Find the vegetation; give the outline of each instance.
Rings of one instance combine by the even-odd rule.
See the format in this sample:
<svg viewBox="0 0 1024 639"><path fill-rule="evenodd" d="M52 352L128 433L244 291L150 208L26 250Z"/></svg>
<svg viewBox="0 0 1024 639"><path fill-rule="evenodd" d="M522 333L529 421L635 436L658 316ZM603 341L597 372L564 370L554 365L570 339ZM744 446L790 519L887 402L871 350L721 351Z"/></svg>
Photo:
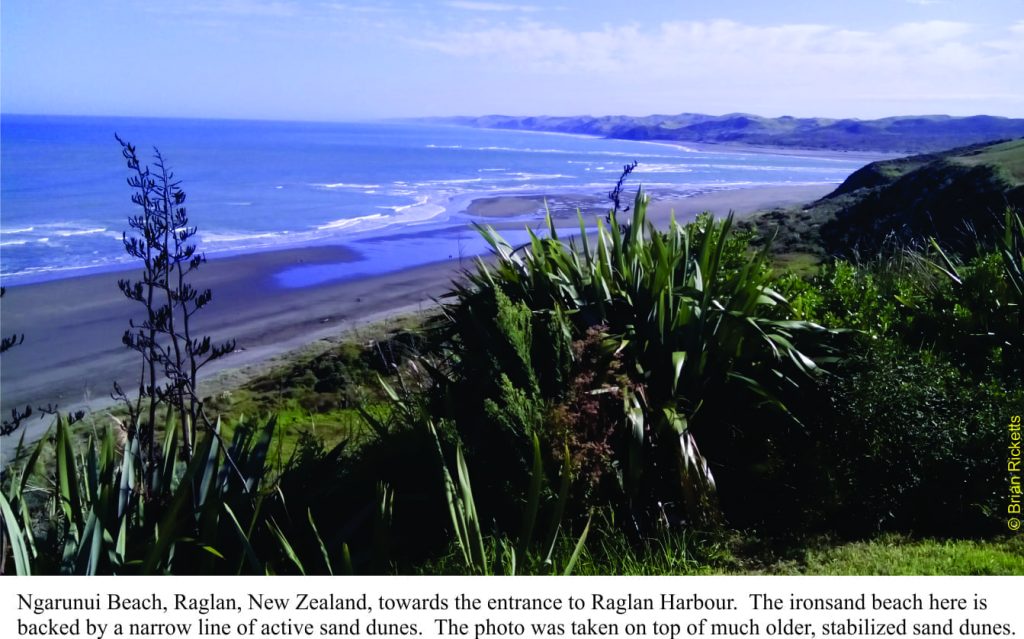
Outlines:
<svg viewBox="0 0 1024 639"><path fill-rule="evenodd" d="M1024 573L1020 539L1005 539L1005 426L1024 411L1024 277L1024 221L1011 211L968 252L934 242L777 273L769 246L754 247L755 234L709 215L659 231L646 222L647 197L639 191L627 218L618 204L591 234L563 241L550 221L547 235L515 248L491 228L479 229L496 253L455 284L440 314L358 342L343 342L259 377L229 394L202 399L192 385L183 397L228 417L210 425L184 417L190 408L176 400L154 425L152 447L135 434L147 411L134 411L122 427L70 427L63 421L5 470L0 493L3 571L27 573L316 573L621 574L816 573ZM196 425L191 455L181 429Z"/></svg>
<svg viewBox="0 0 1024 639"><path fill-rule="evenodd" d="M122 339L124 345L140 354L142 363L137 394L132 398L115 383L114 394L128 409L128 442L138 437L147 450L145 460L155 460L155 434L158 410L163 406L177 413L182 441L182 455L186 461L191 461L199 420L209 429L210 423L203 412L197 389L198 371L210 362L226 355L234 349L234 342L214 345L209 337L195 335L193 317L213 298L210 290L196 290L188 279L206 261L193 242L197 229L191 226L184 204L186 196L159 151L155 150L155 171L141 163L134 146L115 136L122 148L122 154L131 173L127 183L132 190L131 200L141 211L127 220L133 235L124 234L123 242L126 253L142 262L142 275L139 281L119 279L118 286L126 298L143 306L144 316L140 323L131 319Z"/></svg>
<svg viewBox="0 0 1024 639"><path fill-rule="evenodd" d="M833 192L821 199L796 210L781 209L756 215L747 225L764 231L765 238L775 236L774 246L781 252L792 254L836 255L852 259L906 247L926 248L929 237L958 253L973 255L991 246L1001 230L1005 208L1024 209L1024 139L994 144L981 144L934 153L871 163L853 173Z"/></svg>

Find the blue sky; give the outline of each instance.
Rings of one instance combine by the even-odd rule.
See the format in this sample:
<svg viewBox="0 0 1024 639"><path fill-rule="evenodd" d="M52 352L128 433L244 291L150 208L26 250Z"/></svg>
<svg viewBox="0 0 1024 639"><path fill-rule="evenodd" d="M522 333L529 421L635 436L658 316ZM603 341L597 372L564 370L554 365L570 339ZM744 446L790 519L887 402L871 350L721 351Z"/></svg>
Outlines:
<svg viewBox="0 0 1024 639"><path fill-rule="evenodd" d="M859 2L769 2L762 0L507 1L461 0L411 1L185 0L4 0L0 5L0 112L328 120L463 114L635 114L695 112L868 118L911 113L989 114L1024 117L1024 0L875 0Z"/></svg>

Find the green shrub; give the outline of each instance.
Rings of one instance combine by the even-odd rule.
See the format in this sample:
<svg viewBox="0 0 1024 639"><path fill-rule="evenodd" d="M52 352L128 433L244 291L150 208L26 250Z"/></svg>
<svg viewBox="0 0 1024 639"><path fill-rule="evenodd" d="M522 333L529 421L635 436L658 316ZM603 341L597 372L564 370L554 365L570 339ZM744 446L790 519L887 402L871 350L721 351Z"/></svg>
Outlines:
<svg viewBox="0 0 1024 639"><path fill-rule="evenodd" d="M881 531L898 531L918 534L969 535L998 531L998 515L1005 496L1005 425L1010 414L1019 414L1024 396L1020 391L1006 392L994 381L977 381L940 357L905 347L891 340L881 340L852 355L821 388L829 403L816 407L811 428L809 449L797 445L798 457L789 461L790 471L806 480L799 493L812 518L826 521L829 527L847 534L866 534ZM818 473L808 473L808 467L817 467Z"/></svg>
<svg viewBox="0 0 1024 639"><path fill-rule="evenodd" d="M529 433L544 424L550 450L561 450L563 441L573 442L570 454L580 460L584 448L609 453L618 483L616 502L635 529L647 530L684 521L710 523L719 519L714 476L702 450L710 447L731 472L730 429L749 426L744 422L722 422L723 416L736 417L734 408L787 410L780 398L786 389L798 387L818 368L798 342L814 351L825 329L789 318L785 300L772 289L767 254L749 251L749 236L732 234L732 217L720 222L707 215L684 227L672 222L667 233L654 229L646 220L647 197L641 192L636 197L631 224L621 226L612 212L607 227L599 220L596 246L589 241L581 219L581 244L562 242L549 222L549 238L532 237L528 245L515 250L490 228L481 230L499 257L493 268L482 262L466 286L457 286L448 315L453 339L451 357L457 363L442 380L460 437L466 442L467 462L477 484L496 489L494 495L515 494L527 474ZM596 330L621 360L621 376L587 392L618 394L614 413L602 417L604 424L572 416L589 412L578 385L598 376L593 361L572 360L571 343L587 339ZM614 424L615 436L608 436L609 424Z"/></svg>

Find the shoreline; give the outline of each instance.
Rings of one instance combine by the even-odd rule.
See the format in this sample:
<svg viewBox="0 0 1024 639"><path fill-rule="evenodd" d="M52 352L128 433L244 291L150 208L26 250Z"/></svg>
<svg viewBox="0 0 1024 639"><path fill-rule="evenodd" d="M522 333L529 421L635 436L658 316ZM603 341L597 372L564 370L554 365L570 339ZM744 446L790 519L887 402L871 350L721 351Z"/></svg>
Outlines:
<svg viewBox="0 0 1024 639"><path fill-rule="evenodd" d="M649 193L648 220L664 229L673 213L681 224L692 220L700 213L707 211L723 216L732 210L739 217L759 211L805 204L821 198L834 190L835 184L830 184L762 185L730 189L711 190L685 195L677 193L654 191ZM579 230L575 205L579 205L585 221L592 223L594 217L604 217L609 207L608 199L595 196L556 193L551 194L498 195L474 199L469 208L478 216L487 218L487 224L499 230L522 228L523 224L532 224L545 221L544 204L546 200L557 229ZM631 208L632 196L622 198Z"/></svg>
<svg viewBox="0 0 1024 639"><path fill-rule="evenodd" d="M308 246L210 259L194 276L193 285L213 290L212 303L196 316L196 334L210 335L215 343L235 338L237 351L203 370L203 378L265 362L315 342L385 318L434 307L434 300L451 289L451 281L473 265L473 260L454 258L378 275L321 281L293 288L281 283L281 274L297 267L325 267L342 271L349 267L358 272L360 253L344 246ZM127 389L137 386L138 355L122 346L121 339L131 317L139 318L141 307L123 298L116 281L139 271L137 267L9 287L2 304L3 334L25 334L25 342L4 353L0 366L3 390L0 400L5 416L14 406L57 404L63 413L79 409L100 410L113 402L108 398L115 380ZM722 216L731 209L741 216L765 208L805 203L832 190L832 185L757 187L710 192L686 197L652 199L648 217L657 226L664 227L672 210L682 223L706 209ZM27 442L42 435L53 420L30 418L23 428ZM492 225L499 229L522 229L526 224L519 220L492 219ZM0 440L0 458L6 458L22 431ZM575 213L571 219L560 218L558 227L579 232Z"/></svg>
<svg viewBox="0 0 1024 639"><path fill-rule="evenodd" d="M876 161L906 156L908 153L873 151L809 148L785 146L758 145L738 143L691 142L666 140L648 140L653 144L661 144L690 149L697 152L720 152L743 153L754 155L775 155L824 159L849 160L864 160L865 164ZM625 139L623 138L606 138L610 139Z"/></svg>
<svg viewBox="0 0 1024 639"><path fill-rule="evenodd" d="M443 117L435 122L428 118L424 119L416 118L409 119L395 118L388 121L456 128L470 128L486 130L511 131L544 135L603 140L615 140L687 148L699 152L726 152L785 155L812 157L835 157L839 159L864 159L868 162L910 155L915 153L874 150L852 150L787 146L762 144L758 145L739 142L690 142L682 140L660 139L637 139L591 134L521 128L490 127L448 122Z"/></svg>
<svg viewBox="0 0 1024 639"><path fill-rule="evenodd" d="M522 192L472 193L452 195L444 204L442 214L454 225L424 228L418 223L389 227L392 233L344 236L330 236L287 241L279 247L262 243L248 247L220 249L201 246L210 263L259 255L271 256L282 251L309 251L313 256L322 251L343 250L362 256L370 268L358 277L371 277L442 260L444 254L420 261L412 257L396 268L381 268L379 252L372 249L395 238L432 236L452 241L466 230L472 231L471 222L492 225L499 229L522 229L544 219L545 200L550 208L557 226L578 229L577 209L590 221L605 214L609 206L607 194L553 189ZM689 191L658 187L645 189L651 199L651 211L654 216L672 203L692 215L700 207L723 213L733 209L738 213L748 213L761 208L804 203L825 195L840 183L759 184L721 187L702 187ZM120 260L109 263L0 274L0 282L10 290L57 281L72 280L113 273L130 273L136 268L133 261ZM623 202L631 204L634 190L630 188L623 193ZM459 251L452 245L449 255L458 255ZM785 193L781 198L762 194ZM661 220L667 222L667 212ZM751 200L749 194L758 194Z"/></svg>

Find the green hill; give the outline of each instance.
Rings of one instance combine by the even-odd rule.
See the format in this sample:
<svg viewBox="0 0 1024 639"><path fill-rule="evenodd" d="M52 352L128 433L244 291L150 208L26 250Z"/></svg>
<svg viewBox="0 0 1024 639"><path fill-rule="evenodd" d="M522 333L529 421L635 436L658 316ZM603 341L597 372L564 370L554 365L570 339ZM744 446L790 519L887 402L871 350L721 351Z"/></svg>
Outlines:
<svg viewBox="0 0 1024 639"><path fill-rule="evenodd" d="M926 154L872 163L855 172L831 194L799 209L777 210L759 214L750 221L758 227L778 229L777 246L783 252L826 252L830 254L870 253L877 251L886 241L901 245L920 243L931 236L956 249L971 251L979 239L985 240L1008 206L1024 208L1024 138L995 144L964 147L940 153Z"/></svg>

